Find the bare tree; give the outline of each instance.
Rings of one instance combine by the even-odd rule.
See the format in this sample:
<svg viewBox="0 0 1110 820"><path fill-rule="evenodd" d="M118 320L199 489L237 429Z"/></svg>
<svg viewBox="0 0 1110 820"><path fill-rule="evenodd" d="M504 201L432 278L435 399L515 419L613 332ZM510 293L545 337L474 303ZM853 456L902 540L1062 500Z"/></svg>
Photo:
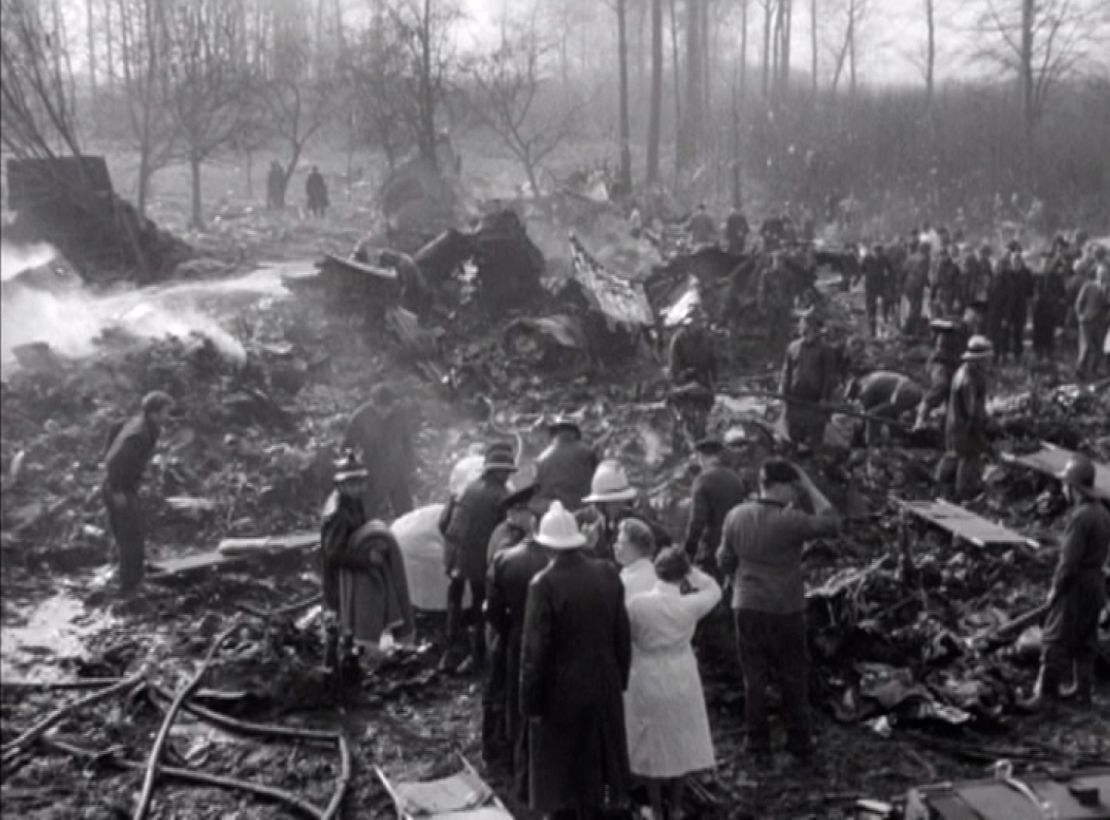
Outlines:
<svg viewBox="0 0 1110 820"><path fill-rule="evenodd" d="M649 121L647 140L647 160L646 177L649 187L658 182L659 176L662 104L663 48L663 17L662 0L651 0L651 77Z"/></svg>
<svg viewBox="0 0 1110 820"><path fill-rule="evenodd" d="M760 0L763 10L763 34L762 63L762 96L765 100L769 99L771 91L770 87L772 66L772 44L771 40L772 28L772 22L777 4L777 0Z"/></svg>
<svg viewBox="0 0 1110 820"><path fill-rule="evenodd" d="M391 171L395 167L399 152L412 135L406 113L409 109L407 78L407 55L402 45L390 36L386 27L375 20L351 42L345 45L340 65L344 85L351 91L353 126L360 140L381 148Z"/></svg>
<svg viewBox="0 0 1110 820"><path fill-rule="evenodd" d="M868 0L844 0L841 10L844 22L843 32L833 47L834 71L830 89L835 94L845 67L848 67L850 95L855 98L857 86L857 44L860 34L860 29L868 8Z"/></svg>
<svg viewBox="0 0 1110 820"><path fill-rule="evenodd" d="M257 112L252 105L252 82L243 59L246 50L239 15L222 0L181 0L174 9L168 27L172 33L167 58L167 102L181 137L184 154L190 168L191 186L191 227L203 227L201 175L203 165L221 151L234 145L240 131Z"/></svg>
<svg viewBox="0 0 1110 820"><path fill-rule="evenodd" d="M77 156L81 151L75 114L72 75L67 74L69 62L57 53L65 50L65 40L62 31L47 24L40 14L38 6L21 0L1 0L0 5L3 21L0 34L0 140L7 151L17 157L54 157L61 153Z"/></svg>
<svg viewBox="0 0 1110 820"><path fill-rule="evenodd" d="M615 0L615 7L618 26L619 95L619 126L620 160L617 184L620 190L627 194L631 189L631 164L628 71L627 38L627 15L626 0Z"/></svg>
<svg viewBox="0 0 1110 820"><path fill-rule="evenodd" d="M408 53L410 62L406 82L410 104L404 112L414 133L420 154L425 161L438 171L436 114L445 92L448 75L454 59L451 35L452 26L461 16L456 4L450 0L388 0L387 9L396 34Z"/></svg>
<svg viewBox="0 0 1110 820"><path fill-rule="evenodd" d="M541 191L538 175L543 163L576 128L578 111L576 107L559 106L544 92L548 84L542 67L547 55L554 52L554 48L542 42L533 30L518 30L511 33L507 30L502 44L498 50L474 63L469 71L477 93L475 112L519 161L534 195L539 196Z"/></svg>
<svg viewBox="0 0 1110 820"><path fill-rule="evenodd" d="M679 148L678 158L680 167L685 167L688 163L697 161L703 146L705 123L704 69L705 37L707 26L704 17L706 13L706 3L690 0L687 5L686 42L686 74L685 115L679 124L678 136Z"/></svg>
<svg viewBox="0 0 1110 820"><path fill-rule="evenodd" d="M980 46L974 55L981 60L994 64L1017 79L1022 101L1023 147L1026 184L1031 186L1035 160L1035 144L1036 132L1045 112L1047 102L1056 86L1079 71L1099 44L1103 50L1110 44L1098 41L1100 25L1110 23L1110 9L1103 0L985 0L986 7L979 20Z"/></svg>

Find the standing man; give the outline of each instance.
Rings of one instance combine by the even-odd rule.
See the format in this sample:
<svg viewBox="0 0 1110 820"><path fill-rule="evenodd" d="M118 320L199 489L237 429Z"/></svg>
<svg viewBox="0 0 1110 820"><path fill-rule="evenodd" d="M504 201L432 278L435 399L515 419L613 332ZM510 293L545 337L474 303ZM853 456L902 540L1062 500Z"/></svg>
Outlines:
<svg viewBox="0 0 1110 820"><path fill-rule="evenodd" d="M1035 277L1032 313L1032 344L1034 353L1039 360L1051 361L1055 351L1055 340L1056 332L1064 318L1066 300L1065 279L1066 263L1058 259L1046 259L1044 267Z"/></svg>
<svg viewBox="0 0 1110 820"><path fill-rule="evenodd" d="M705 435L705 429L715 398L715 391L719 366L712 338L705 324L705 318L700 306L694 306L684 318L682 327L676 332L669 347L668 368L672 386L670 399L678 413L685 431L691 441L696 441Z"/></svg>
<svg viewBox="0 0 1110 820"><path fill-rule="evenodd" d="M598 464L596 452L582 441L582 432L576 421L568 416L559 415L547 426L551 438L550 445L536 458L536 494L538 501L545 503L557 500L563 504L564 508L574 512L582 507L584 497L589 493L591 481Z"/></svg>
<svg viewBox="0 0 1110 820"><path fill-rule="evenodd" d="M768 326L768 340L773 352L780 351L790 338L791 328L791 313L794 304L793 277L787 265L782 251L777 250L771 253L771 263L763 267L759 274L757 294L757 304Z"/></svg>
<svg viewBox="0 0 1110 820"><path fill-rule="evenodd" d="M771 763L771 741L765 692L774 671L782 693L783 720L787 731L787 750L801 762L812 758L814 751L808 704L804 581L801 562L803 546L810 540L835 535L841 527L840 515L802 469L784 460L766 460L760 470L760 497L740 505L727 515L716 559L722 572L733 575L732 605L736 624L740 662L744 676L748 751L762 767ZM801 496L808 497L815 514L809 515L794 507Z"/></svg>
<svg viewBox="0 0 1110 820"><path fill-rule="evenodd" d="M523 499L510 508L509 517L517 519L525 532L518 544L493 554L487 573L485 617L492 636L490 677L486 692L483 726L483 747L488 761L495 762L506 758L514 781L514 790L519 800L527 800L527 743L526 724L521 714L519 697L520 663L526 603L530 581L548 564L548 555L535 539L535 516L520 492L509 498Z"/></svg>
<svg viewBox="0 0 1110 820"><path fill-rule="evenodd" d="M439 523L445 539L445 569L448 577L446 641L448 645L440 666L447 671L457 671L466 651L461 647L464 630L463 596L469 584L472 608L465 619L469 635L469 667L480 667L484 664L485 644L481 613L485 598L485 585L488 549L492 534L504 515L503 503L510 492L506 485L511 474L517 471L512 454L499 448L487 451L482 475L468 486L459 498L450 500Z"/></svg>
<svg viewBox="0 0 1110 820"><path fill-rule="evenodd" d="M716 225L714 219L709 215L705 203L700 203L695 213L690 219L687 225L687 229L691 246L696 248L697 246L713 244L716 240Z"/></svg>
<svg viewBox="0 0 1110 820"><path fill-rule="evenodd" d="M963 322L944 319L935 319L929 323L934 333L934 346L927 361L927 372L929 379L929 388L921 399L915 423L915 429L919 430L924 428L929 415L937 407L947 408L953 379L961 364L969 336L968 330Z"/></svg>
<svg viewBox="0 0 1110 820"><path fill-rule="evenodd" d="M785 423L789 438L795 445L812 450L818 448L823 442L829 413L818 405L832 398L838 381L838 365L835 353L821 338L823 320L811 309L801 317L802 337L792 342L787 349L781 375L779 392L786 398Z"/></svg>
<svg viewBox="0 0 1110 820"><path fill-rule="evenodd" d="M120 590L123 595L129 595L136 591L144 578L145 542L144 522L138 491L143 474L152 457L161 431L174 405L173 399L166 392L154 391L144 395L141 404L141 413L119 426L110 437L105 457L106 477L102 487L102 494L109 517L109 526L118 549Z"/></svg>
<svg viewBox="0 0 1110 820"><path fill-rule="evenodd" d="M950 317L955 313L960 289L960 270L951 255L951 246L947 244L942 244L938 253L930 284L931 306L931 313L934 318L941 317Z"/></svg>
<svg viewBox="0 0 1110 820"><path fill-rule="evenodd" d="M1104 358L1103 349L1104 339L1110 326L1110 265L1107 261L1105 249L1100 248L1098 252L1101 258L1096 269L1096 278L1083 284L1076 299L1075 306L1079 330L1078 355L1076 367L1077 377L1082 381L1097 378L1102 368Z"/></svg>
<svg viewBox="0 0 1110 820"><path fill-rule="evenodd" d="M969 340L966 352L962 356L963 363L953 378L945 421L945 454L938 465L936 480L943 495L950 495L957 502L973 498L981 491L983 458L990 448L987 438L988 417L986 409L987 375L988 362L994 357L993 345L984 336L974 336Z"/></svg>
<svg viewBox="0 0 1110 820"><path fill-rule="evenodd" d="M623 599L624 591L615 564L591 560L585 553L586 539L578 530L574 516L555 502L541 521L536 540L551 555L551 563L533 578L528 589L523 632L520 683L521 713L528 719L530 808L551 817L595 817L602 809L621 805L631 784L622 695L628 684L631 660L630 626Z"/></svg>
<svg viewBox="0 0 1110 820"><path fill-rule="evenodd" d="M359 454L363 464L372 465L364 485L363 505L368 517L400 517L414 508L410 485L415 468L415 455L407 413L390 385L383 383L375 386L368 401L358 408L352 416L345 432L342 446Z"/></svg>
<svg viewBox="0 0 1110 820"><path fill-rule="evenodd" d="M655 521L646 505L638 504L638 492L630 483L619 461L610 458L599 463L592 479L590 495L583 499L585 503L592 505L593 510L581 510L578 517L586 522L583 528L590 549L595 557L611 561L615 559L614 549L619 533L619 526L626 518L638 518L649 526L656 541L656 548L668 547L672 542L671 536Z"/></svg>
<svg viewBox="0 0 1110 820"><path fill-rule="evenodd" d="M323 218L329 204L327 184L317 166L314 165L306 180L305 188L307 201L307 208L311 216Z"/></svg>
<svg viewBox="0 0 1110 820"><path fill-rule="evenodd" d="M875 243L862 261L862 269L864 281L866 311L870 333L873 338L877 336L877 320L880 300L882 301L884 317L888 314L887 305L890 299L890 283L893 276L890 264L886 257L882 243Z"/></svg>
<svg viewBox="0 0 1110 820"><path fill-rule="evenodd" d="M923 311L925 289L929 282L930 260L930 245L926 242L917 241L916 247L911 252L905 264L905 274L903 278L903 293L907 301L907 310L903 325L903 332L909 334L917 334Z"/></svg>
<svg viewBox="0 0 1110 820"><path fill-rule="evenodd" d="M284 193L283 189L284 185L284 172L280 163L275 159L271 163L267 176L267 208L273 210L280 209L283 205Z"/></svg>
<svg viewBox="0 0 1110 820"><path fill-rule="evenodd" d="M1059 700L1061 683L1067 673L1074 669L1076 701L1085 707L1092 704L1095 660L1098 648L1098 621L1107 598L1103 569L1110 554L1110 512L1092 495L1096 474L1095 466L1087 457L1077 454L1068 463L1059 476L1064 485L1064 494L1071 506L1065 535L1047 603L1048 611L1044 626L1042 658L1033 707Z"/></svg>
<svg viewBox="0 0 1110 820"><path fill-rule="evenodd" d="M716 439L703 439L696 444L697 459L700 470L691 490L692 500L690 518L685 537L685 550L689 558L712 575L716 576L715 551L720 542L721 532L725 518L732 509L748 496L748 488L737 474L723 464L724 444Z"/></svg>
<svg viewBox="0 0 1110 820"><path fill-rule="evenodd" d="M746 246L746 240L750 229L747 221L739 205L734 205L725 221L725 237L727 249L730 254L737 255L743 254Z"/></svg>
<svg viewBox="0 0 1110 820"><path fill-rule="evenodd" d="M1023 336L1029 312L1029 302L1034 292L1034 282L1033 275L1025 263L1021 244L1015 241L1009 245L1009 254L1000 266L999 281L999 307L1002 312L1004 350L999 352L1000 357L1004 358L1007 352L1012 352L1016 361L1021 362L1024 345Z"/></svg>

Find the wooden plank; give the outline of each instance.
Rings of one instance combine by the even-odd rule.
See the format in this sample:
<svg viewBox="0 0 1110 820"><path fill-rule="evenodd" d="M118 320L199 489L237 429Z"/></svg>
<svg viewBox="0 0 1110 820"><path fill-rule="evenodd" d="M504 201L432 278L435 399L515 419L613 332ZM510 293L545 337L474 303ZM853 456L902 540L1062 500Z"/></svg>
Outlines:
<svg viewBox="0 0 1110 820"><path fill-rule="evenodd" d="M929 501L907 501L895 498L896 502L910 513L963 539L981 547L991 544L1017 544L1037 547L1036 541L986 519L960 506L943 500Z"/></svg>
<svg viewBox="0 0 1110 820"><path fill-rule="evenodd" d="M1033 453L1017 456L1010 454L1003 454L1003 460L1008 463L1020 465L1053 477L1062 471L1068 462L1075 454L1071 451L1049 443L1042 443L1042 449ZM1094 493L1097 497L1110 501L1110 466L1095 462L1096 475Z"/></svg>
<svg viewBox="0 0 1110 820"><path fill-rule="evenodd" d="M312 531L266 537L262 539L227 539L227 541L251 542L255 547L248 551L229 553L214 550L152 562L149 577L153 580L160 578L214 568L223 568L253 560L266 559L291 552L313 548L319 544L319 533Z"/></svg>

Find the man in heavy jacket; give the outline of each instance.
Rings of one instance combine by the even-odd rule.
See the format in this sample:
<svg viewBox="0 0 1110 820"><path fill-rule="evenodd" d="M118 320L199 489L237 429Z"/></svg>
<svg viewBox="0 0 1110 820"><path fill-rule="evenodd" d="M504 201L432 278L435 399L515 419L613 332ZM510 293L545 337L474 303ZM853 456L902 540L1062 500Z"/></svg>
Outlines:
<svg viewBox="0 0 1110 820"><path fill-rule="evenodd" d="M486 693L483 727L483 746L492 762L507 762L513 775L515 792L520 800L527 800L527 744L526 723L521 713L519 700L520 662L526 603L530 581L548 564L548 555L534 539L534 519L525 497L518 492L512 497L520 499L509 513L510 517L528 518L529 524L523 538L516 545L496 553L491 560L487 574L485 616L492 637L490 678Z"/></svg>
<svg viewBox="0 0 1110 820"><path fill-rule="evenodd" d="M353 535L368 521L362 501L367 473L352 450L348 450L342 458L335 463L334 489L325 502L321 524L320 558L321 580L325 617L325 667L335 672L352 651L354 642L349 635L345 636L341 653L338 617L340 602L339 570L346 564Z"/></svg>
<svg viewBox="0 0 1110 820"><path fill-rule="evenodd" d="M905 263L903 282L903 293L907 301L907 309L903 324L903 333L916 333L922 316L925 289L929 282L930 260L930 244L918 241L916 248L912 250Z"/></svg>
<svg viewBox="0 0 1110 820"><path fill-rule="evenodd" d="M313 216L322 218L325 214L329 203L327 184L317 166L313 166L306 180L305 188L308 212Z"/></svg>
<svg viewBox="0 0 1110 820"><path fill-rule="evenodd" d="M692 500L690 518L685 537L685 550L690 559L716 576L715 551L720 542L721 529L727 514L747 497L749 489L738 475L723 464L724 444L716 439L703 439L696 444L697 458L700 470L691 490Z"/></svg>
<svg viewBox="0 0 1110 820"><path fill-rule="evenodd" d="M1103 257L1098 266L1096 280L1085 282L1080 289L1075 304L1079 330L1079 340L1078 355L1076 367L1077 377L1081 380L1096 378L1102 368L1104 358L1103 349L1104 338L1110 325L1110 265L1105 258L1105 251L1100 251Z"/></svg>
<svg viewBox="0 0 1110 820"><path fill-rule="evenodd" d="M892 270L881 243L875 243L863 259L861 264L864 281L865 304L869 328L872 337L877 336L877 321L880 301L882 302L884 315L889 314L886 305L890 297L890 281L893 277Z"/></svg>
<svg viewBox="0 0 1110 820"><path fill-rule="evenodd" d="M144 575L145 545L144 523L138 492L143 474L153 455L160 432L174 405L173 399L162 391L153 391L142 398L141 414L114 428L109 438L105 459L106 475L102 488L102 496L108 513L110 529L117 546L119 558L119 580L121 592L126 595L134 592L141 583Z"/></svg>
<svg viewBox="0 0 1110 820"><path fill-rule="evenodd" d="M536 459L536 498L543 502L560 501L567 510L576 511L582 506L582 500L589 492L591 481L599 460L593 449L583 442L580 427L571 417L558 416L547 426L552 440L549 445Z"/></svg>
<svg viewBox="0 0 1110 820"><path fill-rule="evenodd" d="M757 304L769 328L768 341L773 352L779 351L789 341L791 332L791 313L794 302L793 276L787 265L783 252L775 250L771 255L771 263L760 270L757 291Z"/></svg>
<svg viewBox="0 0 1110 820"><path fill-rule="evenodd" d="M705 203L700 203L694 215L690 219L687 226L691 246L705 245L714 243L716 239L717 228L713 217L709 215Z"/></svg>
<svg viewBox="0 0 1110 820"><path fill-rule="evenodd" d="M355 450L367 467L367 477L364 487L363 506L368 517L399 517L412 510L413 501L409 485L415 468L415 458L411 430L405 409L401 405L391 387L384 383L375 386L368 401L359 407L351 417L343 438L343 448Z"/></svg>
<svg viewBox="0 0 1110 820"><path fill-rule="evenodd" d="M1032 344L1034 353L1040 360L1050 360L1055 352L1055 333L1063 321L1066 308L1065 272L1067 267L1059 260L1047 260L1044 269L1034 277L1034 290L1032 310Z"/></svg>
<svg viewBox="0 0 1110 820"><path fill-rule="evenodd" d="M960 270L951 255L951 247L947 245L942 245L938 253L930 282L931 307L933 317L943 316L948 317L953 315L957 308L958 298L960 291Z"/></svg>
<svg viewBox="0 0 1110 820"><path fill-rule="evenodd" d="M785 424L790 440L797 446L815 449L823 443L828 412L816 406L832 398L837 385L839 368L835 351L824 343L821 336L824 321L812 309L801 318L802 337L792 342L787 349L780 379L780 393L786 397Z"/></svg>
<svg viewBox="0 0 1110 820"><path fill-rule="evenodd" d="M947 408L953 379L962 362L962 358L970 335L964 322L945 319L935 319L929 324L934 334L934 346L927 361L927 372L930 385L919 403L915 426L918 430L924 428L929 415L937 407Z"/></svg>
<svg viewBox="0 0 1110 820"><path fill-rule="evenodd" d="M768 764L772 746L765 693L773 670L782 694L783 721L787 730L787 749L795 758L806 760L814 751L808 703L804 580L801 563L803 546L810 540L835 534L842 524L835 509L801 469L780 459L765 462L760 469L760 498L735 507L726 518L716 560L722 571L733 576L732 606L736 624L740 662L744 678L748 750L760 765ZM801 496L807 497L814 511L813 516L794 508Z"/></svg>
<svg viewBox="0 0 1110 820"><path fill-rule="evenodd" d="M522 641L520 701L522 715L528 720L530 809L554 817L590 817L608 806L619 806L625 799L631 780L624 720L622 694L628 683L631 660L630 626L623 599L625 593L615 564L592 560L585 553L586 540L578 530L574 517L556 501L542 519L536 541L550 552L552 562L532 579L527 594Z"/></svg>
<svg viewBox="0 0 1110 820"><path fill-rule="evenodd" d="M725 226L725 239L728 252L735 255L743 254L745 249L747 236L750 229L747 221L739 206L734 206L726 219Z"/></svg>
<svg viewBox="0 0 1110 820"><path fill-rule="evenodd" d="M445 569L448 576L446 641L448 645L441 665L445 670L454 671L459 667L464 651L461 646L464 626L463 598L468 584L471 596L471 608L466 624L469 628L470 666L479 667L484 663L485 645L481 614L485 593L488 547L493 531L504 516L503 503L509 493L506 485L511 474L517 470L511 453L496 449L488 451L482 475L470 484L457 499L452 498L441 518L440 527L445 539Z"/></svg>
<svg viewBox="0 0 1110 820"><path fill-rule="evenodd" d="M987 363L994 357L993 345L983 336L974 336L969 340L966 352L962 356L963 363L952 379L945 422L945 454L938 465L936 480L942 489L942 494L961 501L975 497L981 490L981 478L984 455L991 449L987 439L988 418L986 408L987 380Z"/></svg>
<svg viewBox="0 0 1110 820"><path fill-rule="evenodd" d="M996 280L997 287L992 297L992 302L997 298L1001 322L1000 337L995 343L1001 342L1003 350L995 349L999 361L1005 360L1007 354L1012 353L1016 360L1020 361L1024 347L1024 332L1029 313L1029 303L1034 291L1034 276L1025 263L1021 244L1013 241L1009 247L1009 255L1001 262Z"/></svg>
<svg viewBox="0 0 1110 820"><path fill-rule="evenodd" d="M1065 676L1074 669L1076 699L1081 705L1090 706L1093 697L1094 667L1098 644L1098 621L1106 600L1106 586L1103 573L1110 550L1110 513L1093 495L1096 473L1095 465L1085 456L1075 455L1058 477L1063 481L1065 495L1071 505L1066 531L1048 600L1048 613L1044 624L1042 660L1033 705L1050 703L1060 698L1060 685Z"/></svg>
<svg viewBox="0 0 1110 820"><path fill-rule="evenodd" d="M706 424L715 399L715 390L718 374L718 361L712 338L705 324L704 313L695 305L684 319L684 323L672 339L669 351L668 369L672 386L669 398L682 421L683 428L692 441L697 441L704 436Z"/></svg>

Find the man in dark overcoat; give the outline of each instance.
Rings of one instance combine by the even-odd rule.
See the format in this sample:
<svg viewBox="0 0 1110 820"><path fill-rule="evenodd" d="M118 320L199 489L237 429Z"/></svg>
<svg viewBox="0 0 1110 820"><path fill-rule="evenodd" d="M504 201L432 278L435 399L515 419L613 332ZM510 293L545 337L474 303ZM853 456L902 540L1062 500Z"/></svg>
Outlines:
<svg viewBox="0 0 1110 820"><path fill-rule="evenodd" d="M520 683L521 714L528 720L529 764L529 807L555 818L589 816L624 802L631 780L624 720L622 694L628 683L631 660L630 625L624 603L624 590L616 565L592 559L585 552L586 540L578 530L575 518L556 501L542 519L536 540L551 553L551 563L533 578L528 589L523 632Z"/></svg>
<svg viewBox="0 0 1110 820"><path fill-rule="evenodd" d="M589 493L591 481L599 460L594 450L583 441L579 425L570 417L558 416L547 426L552 439L549 445L536 459L536 498L542 502L560 501L567 510L576 511L582 506L584 497Z"/></svg>

